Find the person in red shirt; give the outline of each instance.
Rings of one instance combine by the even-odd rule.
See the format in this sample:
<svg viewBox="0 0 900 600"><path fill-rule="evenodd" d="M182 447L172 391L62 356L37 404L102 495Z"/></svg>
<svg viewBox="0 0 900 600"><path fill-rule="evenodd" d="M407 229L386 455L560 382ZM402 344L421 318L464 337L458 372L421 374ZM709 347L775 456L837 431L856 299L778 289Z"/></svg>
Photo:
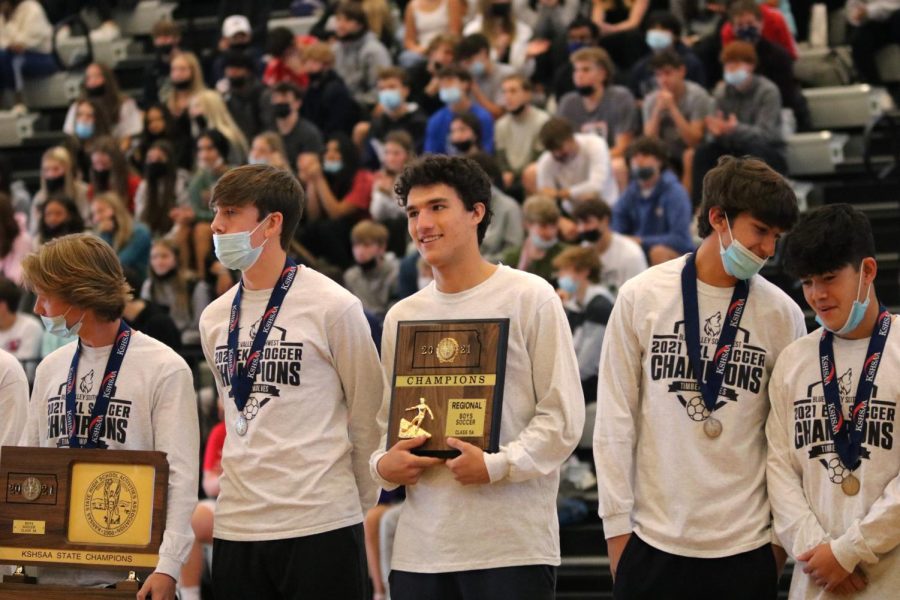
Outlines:
<svg viewBox="0 0 900 600"><path fill-rule="evenodd" d="M762 3L759 7L762 17L761 37L784 48L795 61L798 57L796 43L783 16L777 9ZM736 39L741 37L729 21L721 28L721 40L723 48Z"/></svg>
<svg viewBox="0 0 900 600"><path fill-rule="evenodd" d="M303 61L301 51L302 46L309 45L317 40L308 36L296 36L287 28L279 27L268 32L268 52L272 58L267 62L261 82L270 87L282 82L290 82L302 89L306 88L309 82L309 78L303 66Z"/></svg>

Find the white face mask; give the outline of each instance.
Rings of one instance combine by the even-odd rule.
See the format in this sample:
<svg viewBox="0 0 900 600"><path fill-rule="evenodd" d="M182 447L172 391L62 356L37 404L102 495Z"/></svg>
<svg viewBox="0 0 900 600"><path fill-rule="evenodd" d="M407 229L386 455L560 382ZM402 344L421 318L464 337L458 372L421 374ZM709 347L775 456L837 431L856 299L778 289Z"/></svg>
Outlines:
<svg viewBox="0 0 900 600"><path fill-rule="evenodd" d="M74 324L70 328L66 323L66 315L71 311L72 306L62 314L50 317L42 315L40 317L48 333L61 338L66 338L74 336L80 331L83 323L84 315Z"/></svg>
<svg viewBox="0 0 900 600"><path fill-rule="evenodd" d="M253 230L229 234L214 234L213 238L216 257L227 269L245 271L252 267L258 259L268 238L259 246L253 249L250 236L268 219L267 215Z"/></svg>

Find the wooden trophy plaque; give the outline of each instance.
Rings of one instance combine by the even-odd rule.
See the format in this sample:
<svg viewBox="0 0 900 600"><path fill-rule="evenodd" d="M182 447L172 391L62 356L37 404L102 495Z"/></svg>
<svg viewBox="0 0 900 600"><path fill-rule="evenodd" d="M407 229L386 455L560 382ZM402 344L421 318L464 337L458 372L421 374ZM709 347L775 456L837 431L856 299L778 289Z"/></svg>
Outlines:
<svg viewBox="0 0 900 600"><path fill-rule="evenodd" d="M123 582L114 589L81 588L30 583L34 579L20 574L5 577L0 587L0 599L111 598L133 599L138 588L133 576L136 571L151 572L156 566L164 529L169 469L165 454L157 451L131 451L99 449L38 448L4 446L0 451L0 479L5 490L0 501L0 564L23 566L68 567L123 571Z"/></svg>
<svg viewBox="0 0 900 600"><path fill-rule="evenodd" d="M412 451L418 455L452 458L460 453L446 444L446 437L454 437L477 446L487 452L498 452L509 325L509 319L481 319L477 320L406 321L398 322L388 435L388 449L401 440L427 436L427 442Z"/></svg>

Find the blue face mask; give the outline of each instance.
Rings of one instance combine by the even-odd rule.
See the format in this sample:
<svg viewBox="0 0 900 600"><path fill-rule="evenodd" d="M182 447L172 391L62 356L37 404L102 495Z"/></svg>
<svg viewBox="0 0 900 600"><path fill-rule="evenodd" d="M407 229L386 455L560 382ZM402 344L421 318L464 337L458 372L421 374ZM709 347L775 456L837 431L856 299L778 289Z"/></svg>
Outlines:
<svg viewBox="0 0 900 600"><path fill-rule="evenodd" d="M378 96L378 101L387 111L394 111L402 105L403 101L399 90L389 89L379 91Z"/></svg>
<svg viewBox="0 0 900 600"><path fill-rule="evenodd" d="M856 329L862 321L870 303L870 296L871 282L866 291L865 299L862 303L858 300L861 289L863 272L861 264L857 293L846 321L844 325L838 330L832 330L816 315L815 320L820 326L833 333L839 335L844 335L849 333Z"/></svg>
<svg viewBox="0 0 900 600"><path fill-rule="evenodd" d="M94 133L94 124L90 123L76 122L75 125L74 130L76 137L83 140L92 137Z"/></svg>
<svg viewBox="0 0 900 600"><path fill-rule="evenodd" d="M582 48L586 47L586 44L582 41L572 41L567 43L567 47L569 54L571 54Z"/></svg>
<svg viewBox="0 0 900 600"><path fill-rule="evenodd" d="M566 292L570 295L574 295L578 289L578 283L570 276L566 275L558 278L558 288Z"/></svg>
<svg viewBox="0 0 900 600"><path fill-rule="evenodd" d="M734 237L726 214L726 221L731 239L731 243L727 249L723 247L721 236L719 238L720 254L726 273L741 280L745 280L749 279L758 273L768 260L761 258L747 248Z"/></svg>
<svg viewBox="0 0 900 600"><path fill-rule="evenodd" d="M335 173L339 172L343 168L342 161L338 160L324 160L322 167L323 171L327 173Z"/></svg>
<svg viewBox="0 0 900 600"><path fill-rule="evenodd" d="M723 76L725 82L730 85L735 87L739 87L746 82L749 77L749 73L745 68L740 68L730 72L726 71Z"/></svg>
<svg viewBox="0 0 900 600"><path fill-rule="evenodd" d="M70 307L66 312L61 315L51 317L39 315L47 332L55 336L62 338L74 337L80 330L83 324L84 314L81 319L70 327L66 323L66 316L72 307Z"/></svg>
<svg viewBox="0 0 900 600"><path fill-rule="evenodd" d="M668 31L657 29L652 29L647 31L645 39L646 43L652 50L659 51L669 48L672 44L673 38L672 33Z"/></svg>
<svg viewBox="0 0 900 600"><path fill-rule="evenodd" d="M551 238L550 240L546 240L542 238L536 234L531 234L530 237L531 243L537 248L541 250L547 250L551 248L556 245L558 241L558 237Z"/></svg>
<svg viewBox="0 0 900 600"><path fill-rule="evenodd" d="M268 160L264 158L258 158L251 155L248 159L248 164L253 165L269 165Z"/></svg>
<svg viewBox="0 0 900 600"><path fill-rule="evenodd" d="M469 71L473 77L480 77L484 75L486 71L486 68L483 62L479 60L475 60L471 65Z"/></svg>
<svg viewBox="0 0 900 600"><path fill-rule="evenodd" d="M440 100L444 103L450 105L454 104L460 101L462 94L460 88L453 86L455 87L444 87L440 88L439 95Z"/></svg>
<svg viewBox="0 0 900 600"><path fill-rule="evenodd" d="M213 238L216 257L222 265L229 269L234 270L246 271L256 262L261 254L267 239L258 247L253 248L251 242L251 236L269 217L265 217L252 231L241 232L230 234L214 234Z"/></svg>

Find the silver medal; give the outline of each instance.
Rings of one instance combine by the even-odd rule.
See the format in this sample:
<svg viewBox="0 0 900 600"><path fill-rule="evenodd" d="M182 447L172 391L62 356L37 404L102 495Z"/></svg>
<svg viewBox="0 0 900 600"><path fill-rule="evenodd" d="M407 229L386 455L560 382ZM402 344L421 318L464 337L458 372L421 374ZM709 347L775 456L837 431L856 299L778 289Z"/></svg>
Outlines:
<svg viewBox="0 0 900 600"><path fill-rule="evenodd" d="M721 421L711 416L704 422L703 430L707 437L713 439L718 437L721 435L723 428Z"/></svg>
<svg viewBox="0 0 900 600"><path fill-rule="evenodd" d="M248 429L248 422L244 415L240 414L236 420L235 425L235 430L238 435L243 436L247 433Z"/></svg>

